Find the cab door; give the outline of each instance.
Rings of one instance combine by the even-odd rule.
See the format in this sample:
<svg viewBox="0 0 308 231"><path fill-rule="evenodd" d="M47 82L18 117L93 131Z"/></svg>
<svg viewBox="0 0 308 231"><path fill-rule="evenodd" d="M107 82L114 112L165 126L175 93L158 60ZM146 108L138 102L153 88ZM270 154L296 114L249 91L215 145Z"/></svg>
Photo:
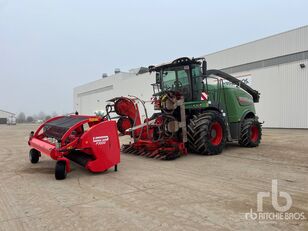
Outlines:
<svg viewBox="0 0 308 231"><path fill-rule="evenodd" d="M180 68L176 71L176 77L175 86L176 90L177 90L183 94L185 102L186 101L192 101L192 93L190 77L190 69L189 65L187 65Z"/></svg>

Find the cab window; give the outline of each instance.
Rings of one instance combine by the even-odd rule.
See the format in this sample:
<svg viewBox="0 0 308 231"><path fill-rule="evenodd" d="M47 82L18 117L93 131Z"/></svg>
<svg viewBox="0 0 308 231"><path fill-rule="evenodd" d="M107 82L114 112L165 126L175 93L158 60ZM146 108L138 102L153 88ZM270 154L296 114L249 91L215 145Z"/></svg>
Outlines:
<svg viewBox="0 0 308 231"><path fill-rule="evenodd" d="M180 70L176 73L178 74L178 79L182 84L183 86L188 85L188 74L186 70Z"/></svg>
<svg viewBox="0 0 308 231"><path fill-rule="evenodd" d="M175 71L164 71L163 74L163 90L168 90L172 88L172 86L176 80L176 75Z"/></svg>

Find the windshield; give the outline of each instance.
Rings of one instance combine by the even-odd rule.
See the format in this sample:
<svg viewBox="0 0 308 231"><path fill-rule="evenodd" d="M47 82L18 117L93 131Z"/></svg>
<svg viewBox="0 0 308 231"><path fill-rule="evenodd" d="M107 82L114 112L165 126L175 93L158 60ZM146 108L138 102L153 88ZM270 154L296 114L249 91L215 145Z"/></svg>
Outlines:
<svg viewBox="0 0 308 231"><path fill-rule="evenodd" d="M183 66L181 67L174 68L170 69L167 69L162 71L162 90L174 90L189 85L188 76L189 78L189 66Z"/></svg>

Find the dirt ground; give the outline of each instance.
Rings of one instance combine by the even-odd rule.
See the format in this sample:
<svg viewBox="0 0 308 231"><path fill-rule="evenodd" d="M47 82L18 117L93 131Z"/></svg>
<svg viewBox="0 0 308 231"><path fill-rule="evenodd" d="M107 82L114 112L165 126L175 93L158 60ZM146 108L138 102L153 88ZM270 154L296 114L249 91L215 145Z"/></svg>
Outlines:
<svg viewBox="0 0 308 231"><path fill-rule="evenodd" d="M308 230L308 130L277 130L264 129L262 144L257 148L241 148L234 144L228 145L221 155L205 156L190 154L173 161L162 161L126 154L122 154L118 173L111 170L101 174L93 174L78 166L72 164L73 170L64 181L54 180L54 161L43 155L38 164L31 164L28 159L27 137L30 130L36 129L34 125L23 125L11 126L1 125L0 130L0 230L165 230ZM278 180L278 191L288 192L292 198L292 207L286 213L304 213L306 220L269 220L246 218L246 213L257 211L257 192L271 192L273 178ZM276 213L270 198L265 198L263 205L263 212ZM287 203L281 196L278 201L281 206Z"/></svg>

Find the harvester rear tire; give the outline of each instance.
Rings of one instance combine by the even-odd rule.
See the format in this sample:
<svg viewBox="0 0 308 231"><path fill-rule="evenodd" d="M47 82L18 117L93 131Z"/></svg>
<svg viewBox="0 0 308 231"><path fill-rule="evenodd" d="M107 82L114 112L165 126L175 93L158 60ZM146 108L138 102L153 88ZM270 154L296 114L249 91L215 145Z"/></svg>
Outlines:
<svg viewBox="0 0 308 231"><path fill-rule="evenodd" d="M239 145L245 147L257 147L259 144L261 140L262 134L262 129L261 125L257 119L255 118L250 118L244 120L241 127L241 133L239 141Z"/></svg>
<svg viewBox="0 0 308 231"><path fill-rule="evenodd" d="M226 129L223 116L218 112L212 111L208 111L198 115L194 115L190 122L188 126L188 146L189 150L196 153L203 154L213 155L221 153L225 146L226 142Z"/></svg>
<svg viewBox="0 0 308 231"><path fill-rule="evenodd" d="M66 169L66 162L64 161L57 161L55 169L55 177L57 180L61 180L65 179L67 174Z"/></svg>
<svg viewBox="0 0 308 231"><path fill-rule="evenodd" d="M29 152L29 159L32 164L35 164L39 162L40 154L41 156L40 152L35 149L31 149Z"/></svg>

